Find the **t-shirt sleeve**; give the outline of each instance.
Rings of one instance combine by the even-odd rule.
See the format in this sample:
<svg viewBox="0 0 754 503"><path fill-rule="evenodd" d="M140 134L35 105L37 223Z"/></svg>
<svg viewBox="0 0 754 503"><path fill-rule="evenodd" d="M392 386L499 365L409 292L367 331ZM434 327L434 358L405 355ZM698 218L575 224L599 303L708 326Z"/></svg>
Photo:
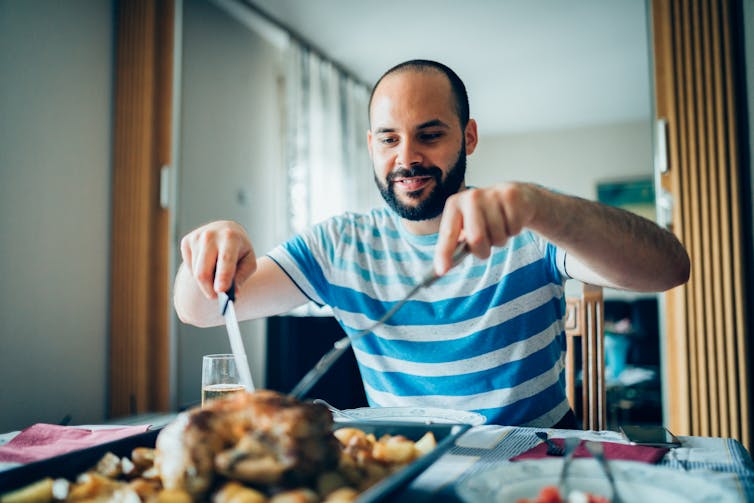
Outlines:
<svg viewBox="0 0 754 503"><path fill-rule="evenodd" d="M326 222L317 225L276 247L267 254L291 279L307 298L320 306L328 304L329 281L327 279L327 266L333 262L330 258L333 249L331 241L327 239L328 234Z"/></svg>
<svg viewBox="0 0 754 503"><path fill-rule="evenodd" d="M555 281L559 282L562 284L567 280L572 278L568 274L565 266L566 252L564 249L558 247L537 234L536 233L532 233L534 240L535 240L540 251L543 255L546 261L550 266L550 272Z"/></svg>

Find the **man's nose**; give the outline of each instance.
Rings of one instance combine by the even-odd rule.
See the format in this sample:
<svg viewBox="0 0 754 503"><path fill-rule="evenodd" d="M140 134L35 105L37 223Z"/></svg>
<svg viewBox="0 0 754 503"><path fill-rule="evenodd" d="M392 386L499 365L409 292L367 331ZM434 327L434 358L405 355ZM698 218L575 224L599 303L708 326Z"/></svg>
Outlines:
<svg viewBox="0 0 754 503"><path fill-rule="evenodd" d="M405 139L400 143L397 155L396 162L397 165L403 167L408 167L413 165L422 164L422 156L417 144L413 141L409 139Z"/></svg>

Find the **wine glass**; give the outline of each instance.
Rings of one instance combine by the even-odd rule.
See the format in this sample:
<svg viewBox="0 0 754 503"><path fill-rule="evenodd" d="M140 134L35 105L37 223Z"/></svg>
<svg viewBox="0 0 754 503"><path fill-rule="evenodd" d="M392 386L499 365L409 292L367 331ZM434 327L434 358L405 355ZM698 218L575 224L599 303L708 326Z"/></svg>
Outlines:
<svg viewBox="0 0 754 503"><path fill-rule="evenodd" d="M202 371L201 403L203 407L210 400L219 399L240 391L245 391L245 387L241 383L239 371L236 362L236 357L232 354L212 354L203 356Z"/></svg>

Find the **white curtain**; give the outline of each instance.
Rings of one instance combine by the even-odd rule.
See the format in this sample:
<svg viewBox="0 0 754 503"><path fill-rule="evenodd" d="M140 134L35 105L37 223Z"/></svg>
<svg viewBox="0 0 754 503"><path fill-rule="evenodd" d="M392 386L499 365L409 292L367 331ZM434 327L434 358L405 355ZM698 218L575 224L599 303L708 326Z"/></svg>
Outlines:
<svg viewBox="0 0 754 503"><path fill-rule="evenodd" d="M285 156L288 182L287 207L288 234L293 235L329 217L348 211L363 212L383 203L373 179L373 172L366 141L366 133L369 125L367 109L370 89L346 75L332 64L292 40L287 51L286 86L286 126ZM331 316L330 308L319 308L312 302L288 314L306 316Z"/></svg>
<svg viewBox="0 0 754 503"><path fill-rule="evenodd" d="M374 185L371 163L366 144L366 133L368 126L367 108L370 89L352 79L329 62L293 41L288 48L286 78L286 164L288 172L288 213L289 231L294 234L328 217L347 211L366 211L380 203L379 193Z"/></svg>

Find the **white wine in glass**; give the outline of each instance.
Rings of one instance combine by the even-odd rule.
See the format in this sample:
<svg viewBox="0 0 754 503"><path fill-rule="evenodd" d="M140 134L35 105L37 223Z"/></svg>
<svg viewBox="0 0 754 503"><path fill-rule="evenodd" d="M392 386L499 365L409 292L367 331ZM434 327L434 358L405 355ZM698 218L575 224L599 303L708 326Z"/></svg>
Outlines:
<svg viewBox="0 0 754 503"><path fill-rule="evenodd" d="M246 390L244 386L240 384L210 384L202 387L201 404L203 407L207 401L223 398L238 392Z"/></svg>
<svg viewBox="0 0 754 503"><path fill-rule="evenodd" d="M239 373L234 355L230 354L213 354L203 356L202 369L201 404L203 407L208 401L223 398L246 389L241 382Z"/></svg>

